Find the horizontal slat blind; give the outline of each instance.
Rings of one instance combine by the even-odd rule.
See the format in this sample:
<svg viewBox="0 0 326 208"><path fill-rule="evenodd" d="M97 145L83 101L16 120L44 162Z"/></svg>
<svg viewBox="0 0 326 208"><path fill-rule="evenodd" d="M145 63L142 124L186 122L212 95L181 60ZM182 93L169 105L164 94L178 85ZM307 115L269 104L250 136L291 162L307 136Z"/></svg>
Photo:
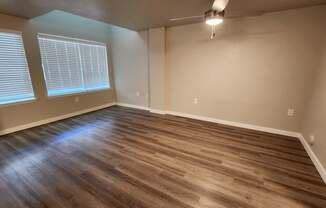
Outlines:
<svg viewBox="0 0 326 208"><path fill-rule="evenodd" d="M40 46L43 68L46 83L49 96L62 95L101 89L105 89L110 87L109 83L109 79L107 59L106 45L104 44L82 41L74 39L60 37L47 35L39 35L38 38Z"/></svg>
<svg viewBox="0 0 326 208"><path fill-rule="evenodd" d="M106 87L108 85L108 81L107 76L108 78L107 59L106 48L102 46L81 45L80 47L82 66L84 75L85 87L89 89L93 89Z"/></svg>
<svg viewBox="0 0 326 208"><path fill-rule="evenodd" d="M30 76L27 62L26 60L24 48L21 34L15 33L0 32L0 105L5 104L19 102L34 99L34 95Z"/></svg>

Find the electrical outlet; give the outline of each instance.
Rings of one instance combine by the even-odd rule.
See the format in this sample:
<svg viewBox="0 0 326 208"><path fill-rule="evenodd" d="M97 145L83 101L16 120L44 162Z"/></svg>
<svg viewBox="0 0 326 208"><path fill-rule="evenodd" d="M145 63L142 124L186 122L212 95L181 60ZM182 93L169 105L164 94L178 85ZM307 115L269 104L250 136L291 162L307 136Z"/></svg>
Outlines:
<svg viewBox="0 0 326 208"><path fill-rule="evenodd" d="M310 135L309 138L309 143L312 147L315 143L315 136L314 135Z"/></svg>
<svg viewBox="0 0 326 208"><path fill-rule="evenodd" d="M140 97L140 92L136 92L136 96L139 97Z"/></svg>
<svg viewBox="0 0 326 208"><path fill-rule="evenodd" d="M194 98L193 103L193 104L197 105L199 101L198 98Z"/></svg>
<svg viewBox="0 0 326 208"><path fill-rule="evenodd" d="M293 109L288 109L288 114L287 112L288 116L293 117L295 114L295 110Z"/></svg>
<svg viewBox="0 0 326 208"><path fill-rule="evenodd" d="M79 97L75 97L75 100L74 100L77 104L79 101Z"/></svg>

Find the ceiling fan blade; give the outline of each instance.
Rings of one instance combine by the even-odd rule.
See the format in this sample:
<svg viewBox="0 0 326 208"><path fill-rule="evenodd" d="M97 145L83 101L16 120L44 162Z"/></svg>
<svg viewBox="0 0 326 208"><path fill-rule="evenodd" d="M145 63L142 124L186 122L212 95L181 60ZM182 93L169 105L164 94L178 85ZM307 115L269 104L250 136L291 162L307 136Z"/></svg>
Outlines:
<svg viewBox="0 0 326 208"><path fill-rule="evenodd" d="M212 9L217 11L220 12L224 11L227 6L229 2L229 0L215 0L213 4Z"/></svg>
<svg viewBox="0 0 326 208"><path fill-rule="evenodd" d="M184 20L193 19L204 18L204 16L202 15L198 16L193 16L185 17L175 18L171 18L170 21L180 21Z"/></svg>
<svg viewBox="0 0 326 208"><path fill-rule="evenodd" d="M231 13L227 13L227 16L226 14L225 18L230 19L245 17L263 16L262 15L266 13L262 11L255 11L253 12L233 12L230 14Z"/></svg>

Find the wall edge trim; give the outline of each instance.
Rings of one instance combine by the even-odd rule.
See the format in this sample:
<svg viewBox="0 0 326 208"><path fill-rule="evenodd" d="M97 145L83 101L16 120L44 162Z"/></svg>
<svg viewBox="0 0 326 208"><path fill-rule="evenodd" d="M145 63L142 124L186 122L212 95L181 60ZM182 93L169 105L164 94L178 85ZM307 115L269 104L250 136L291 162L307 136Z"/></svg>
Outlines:
<svg viewBox="0 0 326 208"><path fill-rule="evenodd" d="M236 122L219 119L210 117L201 116L190 114L172 111L165 111L153 109L146 107L122 103L116 103L116 105L124 107L128 107L138 109L150 111L152 113L160 114L164 115L165 114L183 117L188 118L205 121L221 124L238 127L243 128L260 131L274 134L278 134L280 135L294 137L298 138L300 137L300 133L291 131L277 129L255 125Z"/></svg>
<svg viewBox="0 0 326 208"><path fill-rule="evenodd" d="M152 113L156 114L165 115L167 114L167 111L160 110L154 109L152 109L148 110Z"/></svg>
<svg viewBox="0 0 326 208"><path fill-rule="evenodd" d="M82 110L67 114L50 118L22 125L5 129L0 131L0 136L6 135L12 133L23 130L39 126L57 121L69 118L87 113L99 110L110 107L115 105L114 101L113 103L110 103Z"/></svg>
<svg viewBox="0 0 326 208"><path fill-rule="evenodd" d="M149 111L151 109L148 107L146 107L132 104L122 103L117 102L117 103L114 104L119 106L126 107L137 109Z"/></svg>
<svg viewBox="0 0 326 208"><path fill-rule="evenodd" d="M167 111L167 114L177 116L189 118L194 119L211 122L220 124L232 126L242 128L260 131L268 133L276 134L285 136L294 137L298 138L300 133L291 131L277 129L273 128L260 126L256 125L243 123L230 121L220 119L209 117L201 116L190 114L183 113L171 111Z"/></svg>
<svg viewBox="0 0 326 208"><path fill-rule="evenodd" d="M299 139L302 144L304 147L310 158L314 164L318 171L325 184L326 184L326 169L322 164L315 153L314 152L311 147L305 139L303 135L301 134L299 134Z"/></svg>

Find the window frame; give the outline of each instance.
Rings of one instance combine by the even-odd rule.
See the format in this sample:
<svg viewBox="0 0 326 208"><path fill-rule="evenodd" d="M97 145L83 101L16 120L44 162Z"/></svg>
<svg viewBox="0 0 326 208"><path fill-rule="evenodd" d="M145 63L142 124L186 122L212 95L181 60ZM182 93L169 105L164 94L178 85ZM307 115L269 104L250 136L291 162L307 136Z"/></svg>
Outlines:
<svg viewBox="0 0 326 208"><path fill-rule="evenodd" d="M32 73L30 69L30 66L27 57L27 55L25 47L25 43L23 33L22 31L15 30L3 28L0 28L0 33L9 33L19 35L21 39L22 43L22 47L25 59L27 70L30 78L33 97L28 98L24 99L20 99L14 100L8 102L2 103L0 101L0 108L4 108L6 107L18 105L32 103L39 99L35 93L35 90L33 82Z"/></svg>
<svg viewBox="0 0 326 208"><path fill-rule="evenodd" d="M78 38L74 38L65 36L48 34L44 33L38 33L37 36L38 48L39 48L41 63L42 67L43 81L46 91L46 95L47 99L53 99L62 97L66 97L94 93L104 91L112 90L112 83L110 78L111 78L108 49L109 49L109 44L107 43L100 42L82 39ZM107 73L108 87L89 89L84 89L86 90L65 93L51 94L49 92L45 74L41 52L41 48L39 40L39 38L52 38L55 40L67 41L71 40L73 42L84 44L102 46L105 48L106 59L105 60L107 68Z"/></svg>

